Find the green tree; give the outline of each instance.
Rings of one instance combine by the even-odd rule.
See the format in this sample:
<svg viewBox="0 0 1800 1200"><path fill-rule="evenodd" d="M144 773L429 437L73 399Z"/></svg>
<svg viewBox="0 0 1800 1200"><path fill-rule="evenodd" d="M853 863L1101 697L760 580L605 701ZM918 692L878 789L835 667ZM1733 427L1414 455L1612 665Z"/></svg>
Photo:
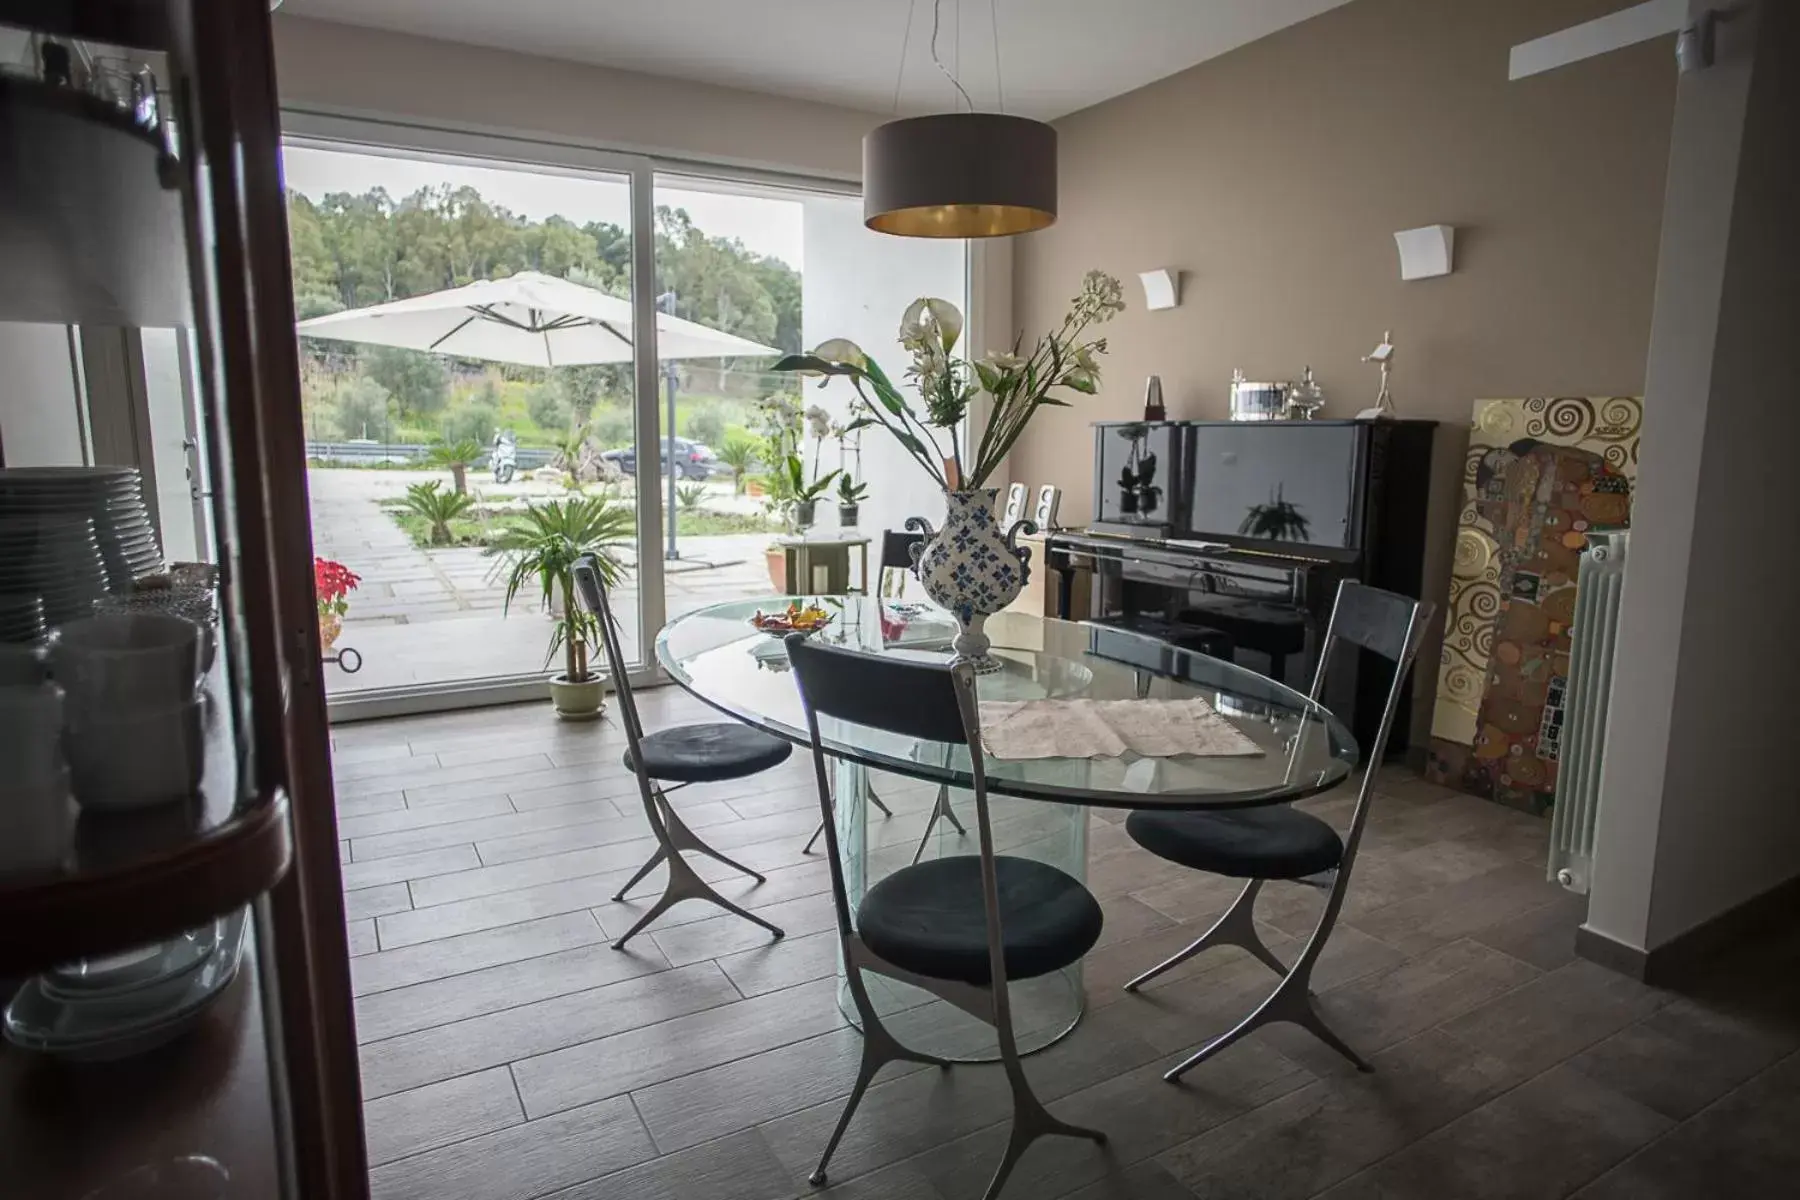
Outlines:
<svg viewBox="0 0 1800 1200"><path fill-rule="evenodd" d="M533 422L541 429L552 431L567 427L571 420L571 407L559 388L553 384L534 386L526 396L526 409Z"/></svg>
<svg viewBox="0 0 1800 1200"><path fill-rule="evenodd" d="M363 369L365 374L385 388L393 396L402 417L433 414L443 409L449 393L450 376L443 357L434 354L394 347L370 347L363 352Z"/></svg>
<svg viewBox="0 0 1800 1200"><path fill-rule="evenodd" d="M430 465L449 470L452 476L454 492L460 496L467 493L466 477L468 468L478 462L484 452L482 443L469 437L458 441L441 443L430 450L426 459Z"/></svg>
<svg viewBox="0 0 1800 1200"><path fill-rule="evenodd" d="M498 428L499 408L479 394L463 407L449 411L443 420L443 438L448 442L472 441L483 447L490 444Z"/></svg>
<svg viewBox="0 0 1800 1200"><path fill-rule="evenodd" d="M702 402L695 405L690 412L685 427L685 436L713 447L719 446L724 439L725 420L716 403Z"/></svg>
<svg viewBox="0 0 1800 1200"><path fill-rule="evenodd" d="M389 393L377 381L360 376L345 381L337 387L334 397L339 429L345 440L356 440L369 438L384 439L389 417Z"/></svg>

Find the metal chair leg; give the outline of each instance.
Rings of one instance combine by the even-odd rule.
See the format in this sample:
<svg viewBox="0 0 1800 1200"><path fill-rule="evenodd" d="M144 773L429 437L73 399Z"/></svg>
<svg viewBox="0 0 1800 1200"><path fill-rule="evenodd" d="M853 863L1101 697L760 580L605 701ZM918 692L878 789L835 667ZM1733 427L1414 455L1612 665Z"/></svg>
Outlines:
<svg viewBox="0 0 1800 1200"><path fill-rule="evenodd" d="M768 930L778 939L785 935L782 929L725 898L698 876L690 865L676 852L668 856L669 872L664 894L625 934L611 945L614 950L623 950L628 942L652 922L681 901L692 899L708 901L731 913L743 917Z"/></svg>
<svg viewBox="0 0 1800 1200"><path fill-rule="evenodd" d="M948 1060L914 1051L903 1045L886 1030L868 998L859 968L852 965L849 969L852 1000L861 1017L863 1049L856 1082L816 1168L808 1177L813 1186L824 1186L828 1181L828 1165L869 1085L882 1067L893 1062L913 1062L947 1069L953 1064Z"/></svg>
<svg viewBox="0 0 1800 1200"><path fill-rule="evenodd" d="M1308 977L1311 971L1297 970L1284 978L1281 984L1243 1021L1164 1074L1165 1081L1177 1082L1185 1073L1264 1025L1285 1021L1306 1029L1349 1060L1361 1071L1368 1072L1374 1069L1326 1025L1313 1006Z"/></svg>
<svg viewBox="0 0 1800 1200"><path fill-rule="evenodd" d="M1073 1125L1053 1116L1036 1095L1023 1071L1009 1026L1000 1030L1002 1061L1013 1093L1014 1107L1012 1126L1006 1148L984 1194L984 1200L995 1200L1027 1148L1038 1138L1046 1136L1064 1136L1092 1141L1105 1146L1108 1137L1103 1131Z"/></svg>
<svg viewBox="0 0 1800 1200"><path fill-rule="evenodd" d="M809 854L813 853L814 847L825 831L825 822L822 820L817 828L805 845L803 849L803 854Z"/></svg>
<svg viewBox="0 0 1800 1200"><path fill-rule="evenodd" d="M891 810L882 800L871 785L867 790L869 803L881 811L884 816L891 817L893 814Z"/></svg>
<svg viewBox="0 0 1800 1200"><path fill-rule="evenodd" d="M947 820L956 830L959 836L966 836L967 832L952 810L949 801L949 789L947 785L941 785L936 799L920 842L911 861L915 864L919 862L937 822L941 819Z"/></svg>
<svg viewBox="0 0 1800 1200"><path fill-rule="evenodd" d="M1255 928L1253 917L1255 900L1263 881L1253 879L1244 888L1225 913L1196 941L1173 956L1125 984L1125 990L1135 992L1146 983L1213 946L1230 944L1241 947L1280 975L1287 976L1289 968L1265 946Z"/></svg>
<svg viewBox="0 0 1800 1200"><path fill-rule="evenodd" d="M616 903L624 901L628 892L646 877L667 858L667 852L660 847L652 856L621 888L613 898Z"/></svg>
<svg viewBox="0 0 1800 1200"><path fill-rule="evenodd" d="M660 796L660 806L664 823L667 830L671 850L675 852L688 851L704 854L754 879L759 883L766 882L766 876L729 858L715 849L692 831L665 796Z"/></svg>

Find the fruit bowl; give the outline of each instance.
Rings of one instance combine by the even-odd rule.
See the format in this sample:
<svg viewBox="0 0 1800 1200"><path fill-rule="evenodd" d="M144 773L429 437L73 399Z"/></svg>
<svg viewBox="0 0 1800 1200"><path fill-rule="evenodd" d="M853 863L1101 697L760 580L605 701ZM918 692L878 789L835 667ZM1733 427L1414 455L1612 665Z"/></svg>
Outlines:
<svg viewBox="0 0 1800 1200"><path fill-rule="evenodd" d="M833 614L828 610L815 604L804 604L796 600L786 608L772 612L757 611L750 619L751 625L759 631L772 636L783 637L792 633L810 635L824 628L833 620Z"/></svg>

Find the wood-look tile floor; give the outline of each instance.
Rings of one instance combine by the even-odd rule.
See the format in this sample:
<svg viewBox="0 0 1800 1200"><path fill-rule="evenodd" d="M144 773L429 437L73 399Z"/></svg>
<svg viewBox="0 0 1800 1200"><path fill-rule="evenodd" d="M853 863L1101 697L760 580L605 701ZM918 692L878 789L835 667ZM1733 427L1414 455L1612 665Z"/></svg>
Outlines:
<svg viewBox="0 0 1800 1200"><path fill-rule="evenodd" d="M1089 883L1106 907L1107 933L1085 964L1089 1013L1070 1038L1028 1060L1028 1074L1058 1116L1110 1131L1108 1147L1048 1139L1031 1148L1005 1193L1026 1200L1190 1200L1194 1197L1581 1197L1585 1200L1789 1195L1800 1155L1800 938L1723 965L1691 994L1653 990L1573 957L1581 904L1542 878L1548 823L1434 787L1390 768L1318 986L1322 1012L1378 1069L1364 1076L1291 1026L1262 1030L1170 1086L1158 1074L1251 1009L1273 978L1238 950L1213 950L1131 996L1119 985L1194 938L1230 901L1236 885L1176 868L1134 848L1112 814L1091 817ZM705 865L724 892L786 928L783 941L699 902L679 906L621 953L609 946L658 893L659 872L622 905L610 897L652 850L616 725L559 725L543 705L338 727L333 742L373 1192L381 1200L782 1200L816 1193L805 1181L853 1081L858 1043L834 1004L835 956L826 866L801 850L820 815L803 754L763 777L681 793L679 809L714 845L768 874L762 886ZM888 1069L870 1092L836 1157L826 1197L962 1200L980 1196L1003 1147L1010 1104L997 1068ZM1318 892L1282 884L1265 888L1258 914L1271 948L1290 960L1318 914ZM870 842L904 855L920 834L931 794L908 780L877 778L894 818L871 817ZM641 696L647 726L717 718L689 696L667 688ZM1333 793L1307 805L1341 827L1351 800Z"/></svg>

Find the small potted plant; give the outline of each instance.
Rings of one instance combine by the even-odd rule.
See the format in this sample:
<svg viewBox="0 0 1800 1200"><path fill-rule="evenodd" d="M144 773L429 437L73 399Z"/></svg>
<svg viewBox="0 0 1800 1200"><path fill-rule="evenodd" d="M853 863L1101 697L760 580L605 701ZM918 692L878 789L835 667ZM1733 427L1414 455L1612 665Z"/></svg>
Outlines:
<svg viewBox="0 0 1800 1200"><path fill-rule="evenodd" d="M348 609L348 594L360 585L360 577L342 564L335 561L316 557L314 562L315 586L322 650L329 655L341 633L343 619Z"/></svg>
<svg viewBox="0 0 1800 1200"><path fill-rule="evenodd" d="M838 500L839 522L842 528L853 528L858 524L860 503L866 496L869 489L866 483L856 481L846 470L838 475Z"/></svg>
<svg viewBox="0 0 1800 1200"><path fill-rule="evenodd" d="M836 470L819 475L815 462L814 478L808 483L803 461L799 454L792 454L785 461L786 482L791 490L794 527L802 530L812 526L816 518L817 500L828 491L832 482L840 473Z"/></svg>
<svg viewBox="0 0 1800 1200"><path fill-rule="evenodd" d="M610 588L622 578L625 569L618 554L634 540L635 518L631 509L608 492L527 506L524 516L504 527L485 553L502 556L506 588L503 610L509 612L514 597L530 582L536 581L543 609L553 614L554 623L544 666L561 650L565 669L548 681L557 716L567 720L593 720L603 713L603 680L592 668L589 650L599 636L597 619L576 601L572 569L583 554L594 553L603 582Z"/></svg>

